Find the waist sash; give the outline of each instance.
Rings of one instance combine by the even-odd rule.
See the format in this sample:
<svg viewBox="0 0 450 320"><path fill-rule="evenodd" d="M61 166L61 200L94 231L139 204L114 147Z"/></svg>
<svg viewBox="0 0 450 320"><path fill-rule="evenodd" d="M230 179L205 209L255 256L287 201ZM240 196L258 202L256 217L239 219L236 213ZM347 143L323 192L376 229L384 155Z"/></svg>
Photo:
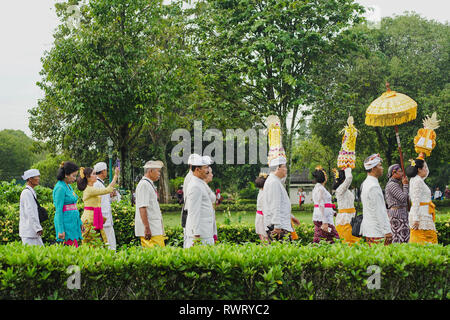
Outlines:
<svg viewBox="0 0 450 320"><path fill-rule="evenodd" d="M434 203L430 201L431 202L422 202L421 201L420 206L428 206L429 208L428 213L432 215L433 221L434 223L435 219L435 205Z"/></svg>
<svg viewBox="0 0 450 320"><path fill-rule="evenodd" d="M68 204L63 206L63 210L62 210L63 212L67 211L78 210L77 205L75 204Z"/></svg>
<svg viewBox="0 0 450 320"><path fill-rule="evenodd" d="M84 210L89 210L94 211L93 220L93 225L95 230L98 230L103 229L103 218L102 214L101 207L84 207Z"/></svg>
<svg viewBox="0 0 450 320"><path fill-rule="evenodd" d="M326 208L331 208L335 209L336 207L336 205L332 203L327 203L323 206ZM319 206L320 205L316 205L315 203L314 207L318 208Z"/></svg>
<svg viewBox="0 0 450 320"><path fill-rule="evenodd" d="M356 213L356 209L354 208L349 208L347 209L340 209L339 208L338 213Z"/></svg>

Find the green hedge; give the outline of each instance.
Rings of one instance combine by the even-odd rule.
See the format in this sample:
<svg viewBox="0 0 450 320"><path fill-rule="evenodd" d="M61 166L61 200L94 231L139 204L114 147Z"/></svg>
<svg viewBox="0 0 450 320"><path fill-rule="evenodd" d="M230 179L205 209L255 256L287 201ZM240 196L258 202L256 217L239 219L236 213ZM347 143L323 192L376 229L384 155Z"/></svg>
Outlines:
<svg viewBox="0 0 450 320"><path fill-rule="evenodd" d="M342 244L297 246L292 244L275 244L267 246L253 244L237 245L223 244L212 247L201 246L185 249L172 247L148 249L135 247L115 253L106 249L83 247L78 248L58 246L39 247L25 246L17 243L0 246L0 299L175 299L179 300L194 299L232 300L277 299L388 299L450 299L448 259L450 248L439 245L374 245L370 248L366 244L350 247ZM80 289L67 289L67 282L71 283L68 272L68 266L78 266L80 271ZM380 273L380 289L369 289L367 284L373 271L369 271L368 266L378 266Z"/></svg>
<svg viewBox="0 0 450 320"><path fill-rule="evenodd" d="M114 221L114 227L118 246L139 244L134 234L134 226L135 208L129 205L125 205L121 203L113 203L112 206ZM5 244L12 241L21 241L18 233L19 217L19 204L8 204L6 205L0 205L0 244ZM242 225L218 225L219 241L239 243L248 242L257 242L259 239L254 230L254 226ZM450 219L448 215L441 217L437 216L436 223L436 228L438 232L438 242L447 246L450 242ZM44 230L43 241L48 244L55 242L54 215L54 208L53 204L44 204L49 213L49 219L42 224ZM299 236L298 242L302 244L306 244L311 242L313 238L313 224L302 223L300 226L296 226L296 231ZM183 235L181 226L177 227L165 228L167 234L169 238L168 244L172 246L182 246ZM79 204L80 212L82 207Z"/></svg>

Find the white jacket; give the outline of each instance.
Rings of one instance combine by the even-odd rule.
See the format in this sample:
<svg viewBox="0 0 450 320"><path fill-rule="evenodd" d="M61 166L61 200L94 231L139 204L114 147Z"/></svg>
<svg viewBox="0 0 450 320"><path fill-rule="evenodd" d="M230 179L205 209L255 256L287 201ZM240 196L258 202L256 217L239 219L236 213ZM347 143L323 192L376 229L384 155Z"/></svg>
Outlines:
<svg viewBox="0 0 450 320"><path fill-rule="evenodd" d="M411 227L415 221L419 221L419 230L436 230L435 225L433 221L432 216L429 212L429 205L420 205L420 203L427 203L431 201L431 192L425 182L423 178L418 175L410 179L410 192L409 192L411 200L412 205L409 214L409 222Z"/></svg>
<svg viewBox="0 0 450 320"><path fill-rule="evenodd" d="M192 176L187 193L187 201L186 201L188 213L185 230L186 236L192 238L196 235L199 235L201 239L211 238L214 236L216 228L215 225L215 216L212 201L211 191L207 184L202 180L195 176Z"/></svg>
<svg viewBox="0 0 450 320"><path fill-rule="evenodd" d="M268 230L268 226L273 224L275 229L283 229L291 232L293 231L291 223L291 206L290 199L285 188L282 183L280 178L279 178L272 172L268 177L264 185L263 191L263 200L262 202L264 218L264 225L267 231Z"/></svg>
<svg viewBox="0 0 450 320"><path fill-rule="evenodd" d="M39 219L38 208L34 197L36 197L36 193L34 189L27 185L20 195L20 209L19 232L19 236L27 238L38 238L37 232L42 230Z"/></svg>
<svg viewBox="0 0 450 320"><path fill-rule="evenodd" d="M361 225L361 235L367 237L377 237L382 238L387 234L392 232L383 194L377 178L368 175L362 185L361 199L363 208L363 219Z"/></svg>

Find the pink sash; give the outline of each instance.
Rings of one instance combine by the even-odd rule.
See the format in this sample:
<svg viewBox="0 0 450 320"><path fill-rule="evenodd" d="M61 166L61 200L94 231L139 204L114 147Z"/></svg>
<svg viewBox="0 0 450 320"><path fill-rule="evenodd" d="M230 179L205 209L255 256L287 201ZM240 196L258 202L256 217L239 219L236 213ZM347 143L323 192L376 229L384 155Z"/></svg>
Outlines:
<svg viewBox="0 0 450 320"><path fill-rule="evenodd" d="M263 215L263 212L261 211L257 211L257 214Z"/></svg>
<svg viewBox="0 0 450 320"><path fill-rule="evenodd" d="M323 206L326 208L331 208L335 209L336 207L336 205L332 203L327 203ZM316 205L315 203L314 207L318 208L319 206L320 205Z"/></svg>
<svg viewBox="0 0 450 320"><path fill-rule="evenodd" d="M103 229L103 218L102 214L101 207L85 207L84 210L89 210L94 211L93 220L93 225L95 230L98 230Z"/></svg>
<svg viewBox="0 0 450 320"><path fill-rule="evenodd" d="M63 208L63 212L67 211L78 210L77 205L75 204L66 204L68 205L64 205Z"/></svg>

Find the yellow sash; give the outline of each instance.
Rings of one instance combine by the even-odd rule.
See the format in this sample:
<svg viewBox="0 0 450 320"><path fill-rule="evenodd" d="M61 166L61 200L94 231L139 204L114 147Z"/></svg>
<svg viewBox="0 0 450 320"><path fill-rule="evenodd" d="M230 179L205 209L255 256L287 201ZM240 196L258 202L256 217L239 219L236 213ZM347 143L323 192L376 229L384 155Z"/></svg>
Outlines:
<svg viewBox="0 0 450 320"><path fill-rule="evenodd" d="M429 214L431 214L433 218L433 223L435 220L435 205L434 203L430 201L431 202L422 202L421 201L420 206L426 206L426 204L429 208Z"/></svg>
<svg viewBox="0 0 450 320"><path fill-rule="evenodd" d="M354 208L349 208L347 209L338 209L338 213L355 213L356 211L356 209Z"/></svg>

